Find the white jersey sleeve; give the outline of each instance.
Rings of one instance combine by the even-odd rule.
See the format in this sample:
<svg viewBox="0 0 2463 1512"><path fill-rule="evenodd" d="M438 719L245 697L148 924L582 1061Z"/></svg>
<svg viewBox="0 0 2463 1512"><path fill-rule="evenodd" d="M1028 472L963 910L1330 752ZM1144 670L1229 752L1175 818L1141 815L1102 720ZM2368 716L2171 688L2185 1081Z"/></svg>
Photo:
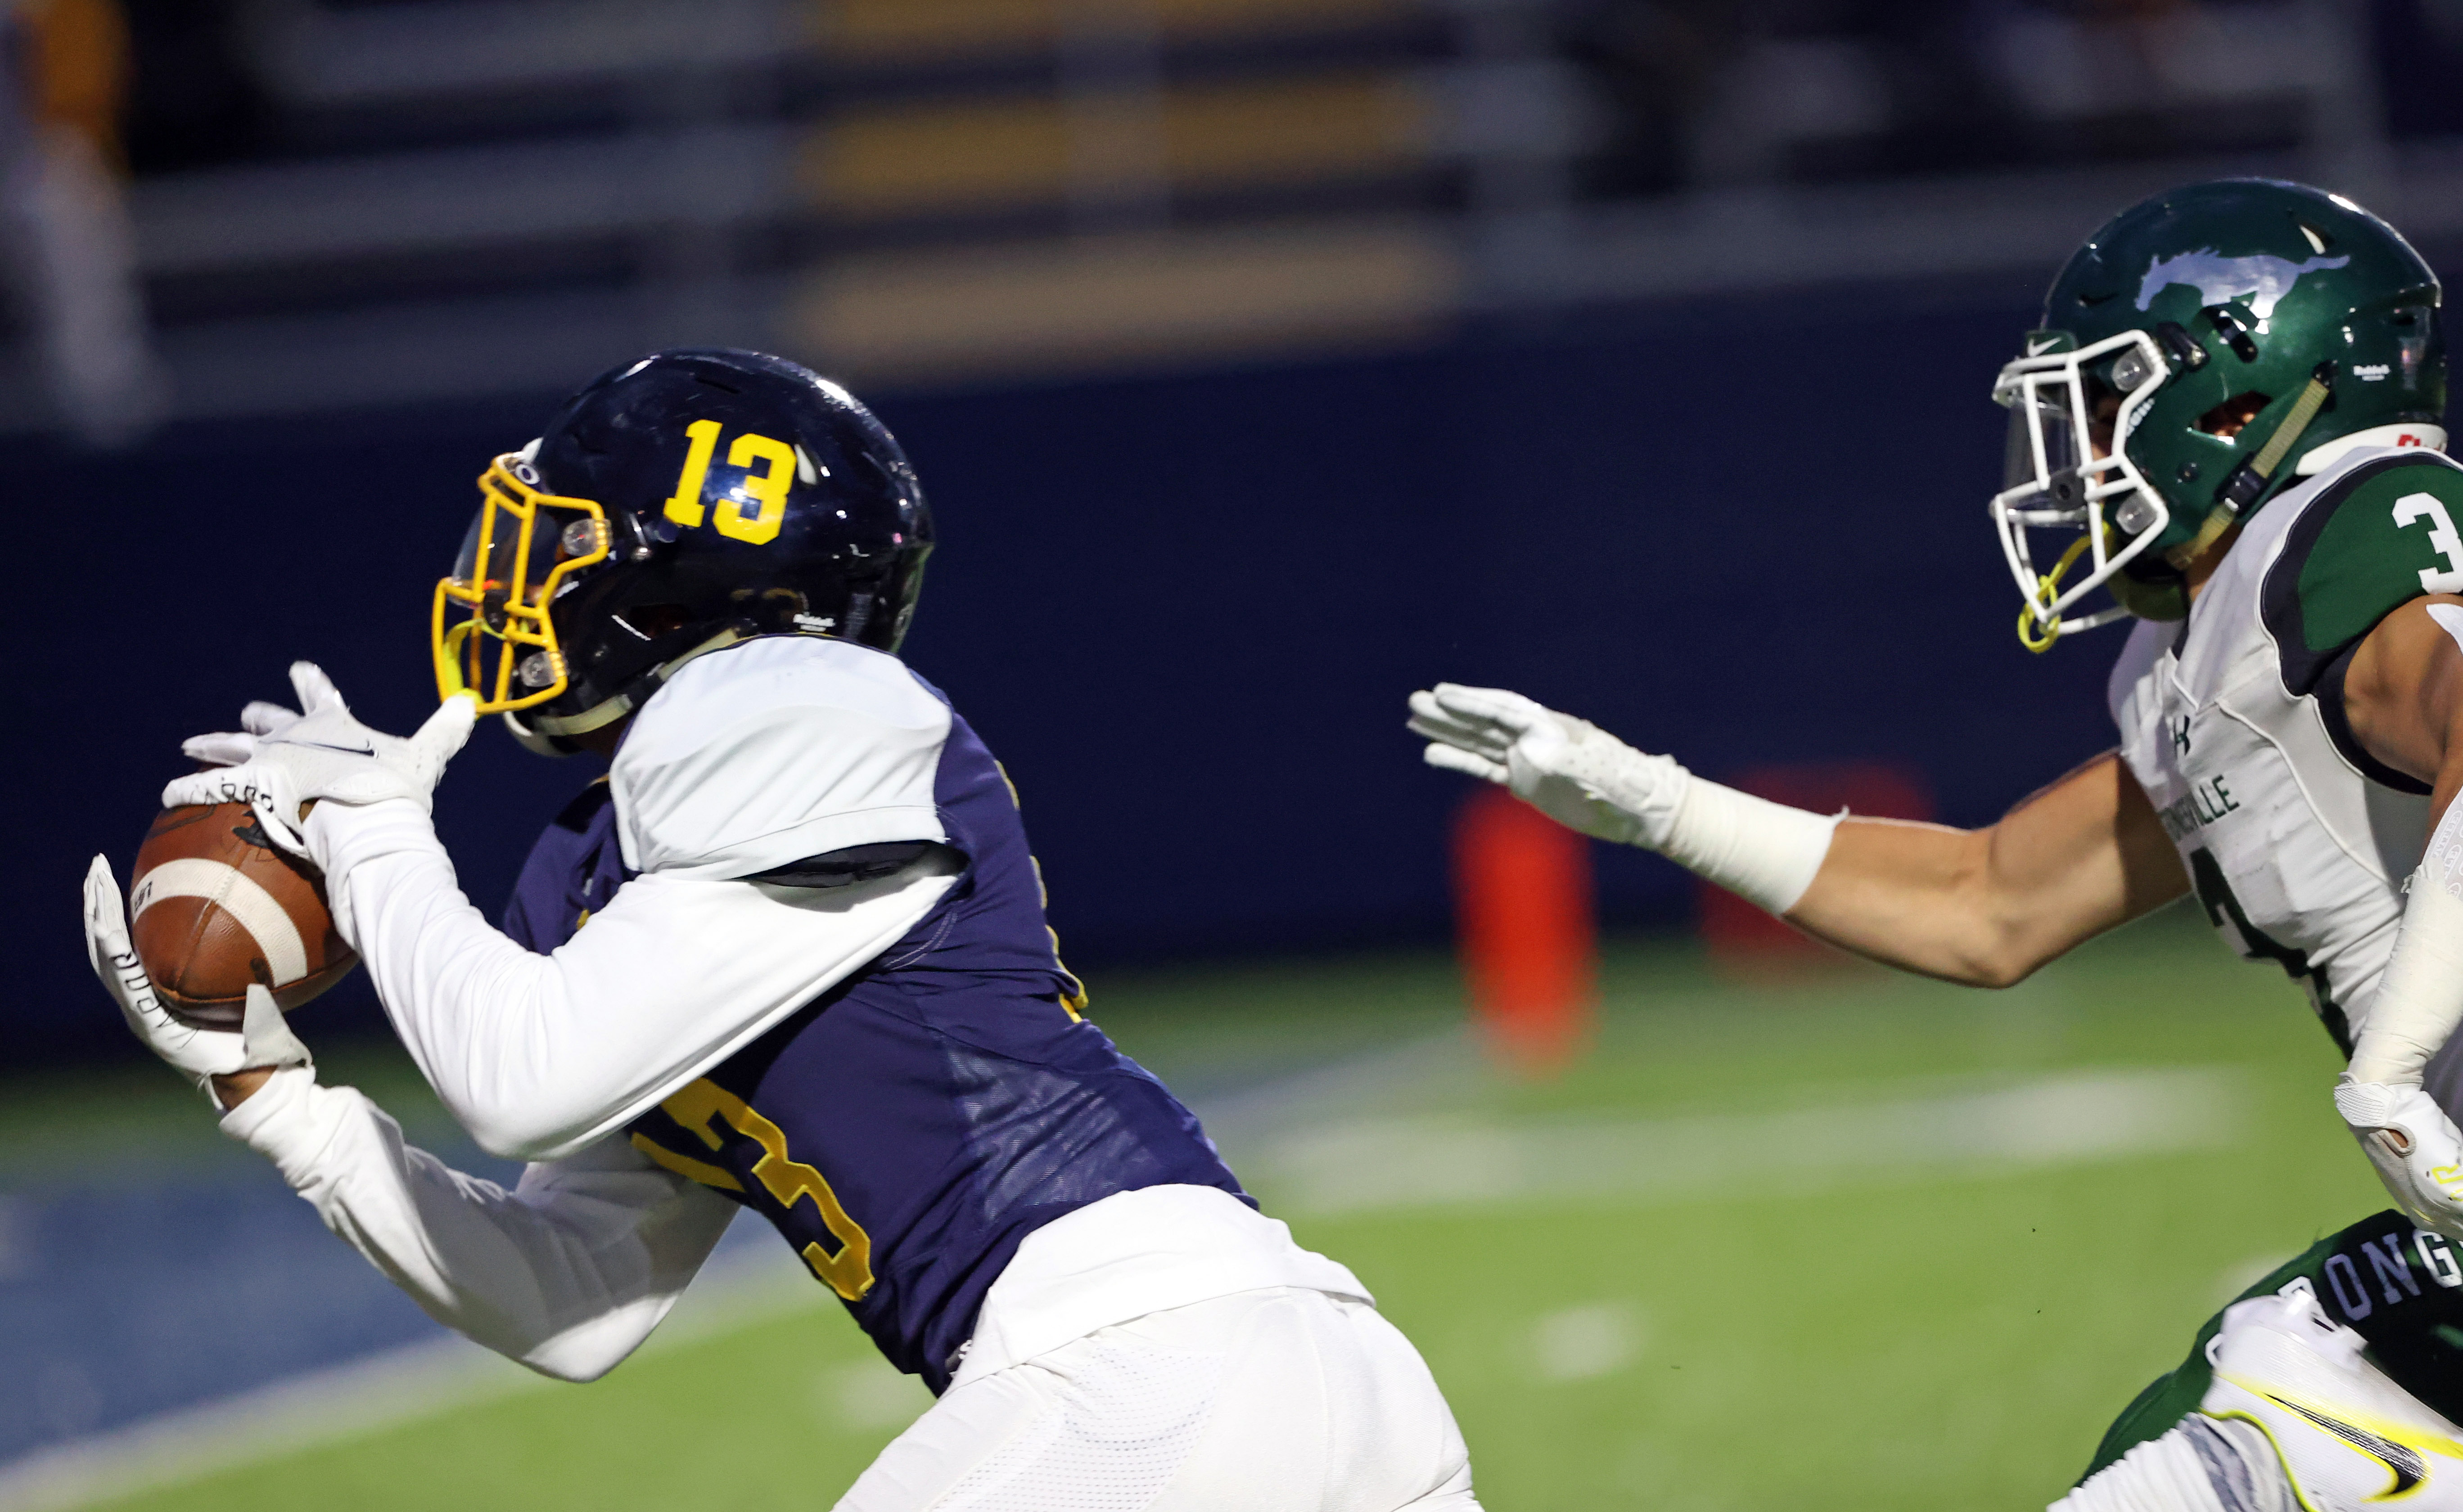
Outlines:
<svg viewBox="0 0 2463 1512"><path fill-rule="evenodd" d="M492 928L466 899L426 815L409 802L318 807L307 825L312 848L328 874L338 929L363 958L398 1033L440 1097L486 1150L543 1161L566 1156L628 1122L893 945L942 898L962 863L941 848L890 875L836 889L795 888L738 878L817 853L887 840L946 840L930 797L948 712L891 657L833 641L784 638L753 642L688 663L638 715L614 767L621 841L644 871L552 956L534 955Z"/></svg>
<svg viewBox="0 0 2463 1512"><path fill-rule="evenodd" d="M456 1171L405 1142L396 1122L356 1090L319 1087L306 1068L280 1071L224 1118L224 1131L268 1156L326 1223L439 1322L549 1376L593 1380L627 1356L659 1323L708 1256L736 1210L726 1199L651 1164L625 1144L612 1140L553 1164L532 1164L512 1191Z"/></svg>

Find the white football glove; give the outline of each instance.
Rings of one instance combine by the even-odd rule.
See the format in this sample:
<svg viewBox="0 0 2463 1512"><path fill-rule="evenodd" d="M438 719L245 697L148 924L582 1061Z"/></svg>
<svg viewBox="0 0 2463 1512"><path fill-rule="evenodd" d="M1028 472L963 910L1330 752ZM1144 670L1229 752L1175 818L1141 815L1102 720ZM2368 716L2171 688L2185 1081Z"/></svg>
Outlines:
<svg viewBox="0 0 2463 1512"><path fill-rule="evenodd" d="M1602 840L1665 851L1691 778L1687 769L1667 756L1642 753L1583 720L1557 712L1511 691L1443 684L1410 695L1408 729L1429 741L1423 759L1429 765L1508 786L1515 794L1567 827Z"/></svg>
<svg viewBox="0 0 2463 1512"><path fill-rule="evenodd" d="M131 944L122 897L107 860L98 854L91 865L83 888L84 921L90 961L99 981L120 1009L132 1031L164 1061L188 1077L219 1108L210 1078L256 1069L313 1065L313 1056L293 1032L267 987L252 984L248 988L243 1026L238 1032L193 1027L174 1018L160 1001Z"/></svg>
<svg viewBox="0 0 2463 1512"><path fill-rule="evenodd" d="M2463 1242L2463 1133L2422 1087L2351 1081L2347 1075L2337 1083L2335 1105L2369 1157L2397 1206L2421 1226Z"/></svg>
<svg viewBox="0 0 2463 1512"><path fill-rule="evenodd" d="M297 855L309 855L302 827L306 806L321 800L356 806L404 797L427 811L447 763L466 744L473 724L475 701L462 694L448 699L410 738L400 738L374 731L354 717L331 680L313 662L294 662L290 676L302 706L299 712L257 702L242 711L243 731L196 736L182 747L193 759L228 765L175 780L163 792L163 807L238 802L249 803L271 839Z"/></svg>
<svg viewBox="0 0 2463 1512"><path fill-rule="evenodd" d="M259 701L247 703L241 713L242 731L214 733L193 737L182 745L183 754L195 761L217 767L238 766L253 758L259 738L278 733L302 719L300 713L285 706Z"/></svg>

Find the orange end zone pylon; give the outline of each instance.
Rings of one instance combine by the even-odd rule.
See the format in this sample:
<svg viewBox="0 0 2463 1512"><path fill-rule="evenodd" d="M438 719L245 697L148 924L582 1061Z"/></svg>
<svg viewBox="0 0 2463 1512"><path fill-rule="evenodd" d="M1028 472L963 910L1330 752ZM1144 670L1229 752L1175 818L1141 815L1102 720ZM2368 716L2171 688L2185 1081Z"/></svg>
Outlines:
<svg viewBox="0 0 2463 1512"><path fill-rule="evenodd" d="M1597 927L1587 842L1499 788L1475 792L1458 813L1453 835L1453 867L1460 951L1473 1010L1493 1051L1525 1074L1544 1075L1562 1069L1586 1048L1592 1036L1597 1005Z"/></svg>

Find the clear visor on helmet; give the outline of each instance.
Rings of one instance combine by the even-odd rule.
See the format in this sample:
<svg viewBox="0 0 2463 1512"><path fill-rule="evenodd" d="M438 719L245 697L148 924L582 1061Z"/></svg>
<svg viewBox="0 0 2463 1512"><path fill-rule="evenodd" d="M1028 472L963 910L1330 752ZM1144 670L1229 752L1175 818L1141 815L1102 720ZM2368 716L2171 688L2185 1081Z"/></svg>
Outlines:
<svg viewBox="0 0 2463 1512"><path fill-rule="evenodd" d="M2122 618L2126 612L2116 605L2093 613L2073 614L2072 609L2152 544L2169 519L2168 505L2125 455L2125 441L2169 372L2159 348L2149 334L2133 330L2082 349L2020 357L2002 368L1993 397L2009 411L2003 486L1989 506L2013 577L2026 602L2018 617L2018 636L2032 650L2046 650L2062 635ZM2038 565L2038 544L2053 563L2048 570Z"/></svg>
<svg viewBox="0 0 2463 1512"><path fill-rule="evenodd" d="M482 501L457 555L452 573L438 583L432 616L432 648L441 697L473 692L481 713L528 708L563 693L569 680L548 606L575 573L606 559L610 539L602 509L595 502L541 492L531 463L521 453L499 456L478 482Z"/></svg>
<svg viewBox="0 0 2463 1512"><path fill-rule="evenodd" d="M2030 383L2003 400L2009 408L2002 491L2042 489L2044 480L2077 472L2082 459L2092 454L2092 446L2081 444L2080 430L2072 411L2058 389ZM2089 402L2092 408L2097 396L2090 394Z"/></svg>

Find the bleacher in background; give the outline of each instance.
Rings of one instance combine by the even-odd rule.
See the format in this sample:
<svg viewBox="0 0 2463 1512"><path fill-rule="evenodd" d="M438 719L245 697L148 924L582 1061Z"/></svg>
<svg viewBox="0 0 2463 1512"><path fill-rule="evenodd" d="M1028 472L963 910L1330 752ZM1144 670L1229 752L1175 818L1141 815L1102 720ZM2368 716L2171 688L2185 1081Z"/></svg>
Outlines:
<svg viewBox="0 0 2463 1512"><path fill-rule="evenodd" d="M1976 4L1940 0L126 0L135 64L128 140L139 260L177 416L227 416L559 389L574 374L650 345L714 340L783 348L867 384L929 385L1290 353L1428 346L1471 324L1740 289L1953 277L2028 268L2120 203L2168 182L2234 170L2330 181L2431 240L2463 233L2463 118L2438 70L2463 61L2463 10L2442 0ZM0 412L37 424L46 410L22 374Z"/></svg>

